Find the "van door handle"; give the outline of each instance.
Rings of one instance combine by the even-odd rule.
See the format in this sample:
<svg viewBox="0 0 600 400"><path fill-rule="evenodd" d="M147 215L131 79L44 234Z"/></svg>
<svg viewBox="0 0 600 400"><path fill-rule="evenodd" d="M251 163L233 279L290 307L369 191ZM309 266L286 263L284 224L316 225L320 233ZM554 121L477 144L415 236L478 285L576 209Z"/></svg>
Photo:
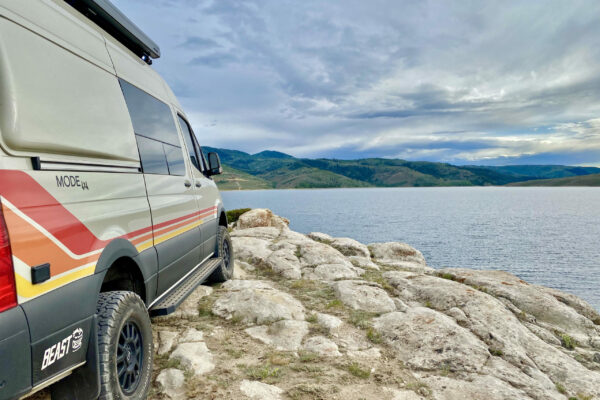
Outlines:
<svg viewBox="0 0 600 400"><path fill-rule="evenodd" d="M188 180L187 179L184 183L185 187L191 187L191 182Z"/></svg>
<svg viewBox="0 0 600 400"><path fill-rule="evenodd" d="M202 186L200 182L196 182L195 185L198 189L199 188Z"/></svg>

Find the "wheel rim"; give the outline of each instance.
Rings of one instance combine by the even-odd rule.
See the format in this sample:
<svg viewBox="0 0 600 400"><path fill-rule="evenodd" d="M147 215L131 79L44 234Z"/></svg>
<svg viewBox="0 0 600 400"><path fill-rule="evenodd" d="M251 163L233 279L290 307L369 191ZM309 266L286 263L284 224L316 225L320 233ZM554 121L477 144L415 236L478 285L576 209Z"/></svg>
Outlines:
<svg viewBox="0 0 600 400"><path fill-rule="evenodd" d="M124 394L129 395L135 392L139 384L141 378L143 362L143 340L138 326L132 321L127 321L120 333L117 351L117 373L120 386Z"/></svg>
<svg viewBox="0 0 600 400"><path fill-rule="evenodd" d="M223 262L226 269L229 270L231 269L230 248L229 242L225 239L223 242Z"/></svg>

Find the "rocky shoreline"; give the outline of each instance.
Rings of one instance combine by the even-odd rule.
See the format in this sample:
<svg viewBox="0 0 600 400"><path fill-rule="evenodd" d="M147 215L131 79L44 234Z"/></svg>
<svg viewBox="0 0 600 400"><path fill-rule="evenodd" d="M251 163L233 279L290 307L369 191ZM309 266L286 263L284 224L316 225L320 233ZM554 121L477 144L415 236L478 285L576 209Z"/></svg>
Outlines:
<svg viewBox="0 0 600 400"><path fill-rule="evenodd" d="M379 243L366 245L349 238L335 238L323 233L300 234L289 229L288 221L262 208L243 213L231 229L236 262L234 279L221 285L199 287L173 315L154 319L155 361L151 399L250 399L261 400L294 399L393 400L438 399L536 399L600 400L600 314L576 296L528 283L506 272L430 268L419 251L404 243Z"/></svg>
<svg viewBox="0 0 600 400"><path fill-rule="evenodd" d="M600 316L591 306L575 296L525 282L507 272L430 268L419 251L403 243L382 243L366 245L349 238L334 238L323 233L301 234L288 229L288 221L262 208L243 213L231 230L236 260L236 279L215 287L203 286L172 316L153 320L156 339L155 383L151 397L157 399L367 399L545 399L592 399L600 397Z"/></svg>

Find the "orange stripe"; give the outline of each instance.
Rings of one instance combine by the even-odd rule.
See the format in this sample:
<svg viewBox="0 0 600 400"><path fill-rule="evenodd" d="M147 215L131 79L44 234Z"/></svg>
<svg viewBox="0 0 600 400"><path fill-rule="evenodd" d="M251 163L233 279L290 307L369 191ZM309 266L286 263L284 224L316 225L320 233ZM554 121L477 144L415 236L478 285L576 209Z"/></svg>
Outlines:
<svg viewBox="0 0 600 400"><path fill-rule="evenodd" d="M10 210L4 207L4 216L7 222L11 242L11 246L13 254L29 266L35 266L50 262L51 277L89 263L97 261L99 257L98 254L77 260L73 259L51 240L26 221Z"/></svg>

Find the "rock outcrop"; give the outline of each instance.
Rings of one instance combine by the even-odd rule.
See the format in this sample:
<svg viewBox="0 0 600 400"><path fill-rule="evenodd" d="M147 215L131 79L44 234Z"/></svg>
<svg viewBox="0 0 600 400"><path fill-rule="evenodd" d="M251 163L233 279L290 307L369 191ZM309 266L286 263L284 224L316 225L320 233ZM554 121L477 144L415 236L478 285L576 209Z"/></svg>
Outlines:
<svg viewBox="0 0 600 400"><path fill-rule="evenodd" d="M365 245L348 238L337 238L321 233L302 234L289 230L288 221L263 208L243 214L231 232L236 258L237 278L221 285L201 287L174 315L154 319L156 346L153 395L155 399L384 399L451 399L600 400L600 314L574 295L527 283L506 272L459 269L433 270L419 251L404 243L378 243Z"/></svg>

